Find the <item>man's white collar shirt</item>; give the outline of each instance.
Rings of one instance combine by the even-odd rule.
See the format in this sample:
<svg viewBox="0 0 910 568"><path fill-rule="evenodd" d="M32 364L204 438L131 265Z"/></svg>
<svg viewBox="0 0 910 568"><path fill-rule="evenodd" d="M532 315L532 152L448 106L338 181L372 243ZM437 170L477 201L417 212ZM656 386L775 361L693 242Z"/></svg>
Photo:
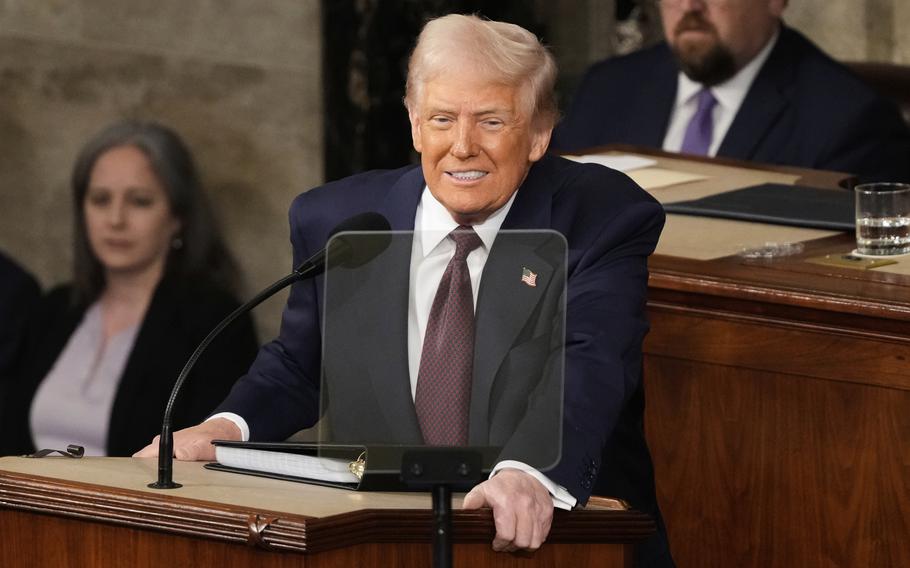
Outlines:
<svg viewBox="0 0 910 568"><path fill-rule="evenodd" d="M423 342L433 301L443 274L455 251L455 242L447 237L458 225L445 208L426 187L416 210L410 269L408 347L408 357L412 398L415 394ZM474 306L476 310L481 275L494 241L515 198L516 191L506 204L487 218L484 222L471 226L484 244L471 252L466 259L471 279Z"/></svg>
<svg viewBox="0 0 910 568"><path fill-rule="evenodd" d="M714 128L713 129L712 142L708 150L708 156L715 156L754 80L770 54L780 34L779 28L761 51L735 75L723 83L709 88L717 101L712 114ZM680 152L686 129L697 108L697 94L704 88L703 84L695 82L679 71L676 99L662 147L665 151Z"/></svg>
<svg viewBox="0 0 910 568"><path fill-rule="evenodd" d="M412 399L415 394L423 341L434 297L446 267L456 251L454 241L447 238L448 234L458 226L444 207L425 186L416 212L410 269L408 324L408 358ZM494 241L515 199L516 191L506 204L481 223L472 226L484 244L471 252L466 260L471 280L475 310L482 272ZM566 489L525 463L508 460L495 464L490 478L504 468L519 469L538 479L550 493L555 507L568 510L572 509L577 501ZM249 427L243 418L233 413L219 413L207 419L225 418L235 423L241 431L243 441L249 440Z"/></svg>
<svg viewBox="0 0 910 568"><path fill-rule="evenodd" d="M458 226L444 206L425 187L415 214L415 228L410 267L408 345L408 357L412 398L415 395L424 335L435 295L445 269L455 252L455 243L446 236ZM482 245L470 253L466 260L470 275L475 311L482 272L495 239L517 195L517 190L506 204L481 223L472 226L482 241ZM534 468L525 463L507 460L496 464L491 473L491 477L501 470L507 468L519 469L534 477L544 485L550 493L555 507L569 510L578 502L567 490Z"/></svg>

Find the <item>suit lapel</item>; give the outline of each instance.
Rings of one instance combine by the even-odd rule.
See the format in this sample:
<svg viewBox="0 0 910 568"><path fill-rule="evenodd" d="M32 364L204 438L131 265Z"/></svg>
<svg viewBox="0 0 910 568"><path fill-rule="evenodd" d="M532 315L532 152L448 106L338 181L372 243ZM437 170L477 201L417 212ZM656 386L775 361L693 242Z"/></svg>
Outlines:
<svg viewBox="0 0 910 568"><path fill-rule="evenodd" d="M490 395L496 375L502 363L548 286L553 275L553 266L535 252L541 240L539 236L512 234L501 232L495 241L483 271L476 309L474 369L470 410L470 445L488 445L488 434ZM552 197L539 167L534 166L519 190L501 231L527 230L549 226ZM536 286L529 286L520 279L525 268L537 274Z"/></svg>
<svg viewBox="0 0 910 568"><path fill-rule="evenodd" d="M535 252L541 240L539 235L501 233L497 238L484 268L476 311L475 326L474 376L472 385L470 413L470 444L483 445L487 443L491 392L498 370L550 284L554 267ZM537 276L534 287L522 281L523 269L531 270Z"/></svg>
<svg viewBox="0 0 910 568"><path fill-rule="evenodd" d="M782 29L777 43L756 77L718 150L717 155L741 159L752 159L756 157L756 152L769 132L775 127L778 118L786 109L791 102L788 95L789 85L793 84L793 77L794 70L790 53L790 39L788 30Z"/></svg>
<svg viewBox="0 0 910 568"><path fill-rule="evenodd" d="M389 220L392 231L413 231L414 227L415 215L425 184L421 169L418 165L400 177L378 207L378 212L384 215Z"/></svg>
<svg viewBox="0 0 910 568"><path fill-rule="evenodd" d="M648 82L649 87L643 92L647 95L636 99L636 107L629 110L629 116L633 117L638 126L630 132L629 143L661 148L668 127L670 116L674 107L678 82L678 71L669 49L665 47L665 54L655 66Z"/></svg>
<svg viewBox="0 0 910 568"><path fill-rule="evenodd" d="M365 360L383 362L369 368L372 387L387 422L392 430L393 440L403 443L422 444L422 439L411 393L408 360L408 316L410 261L412 242L412 234L399 234L394 237L388 249L372 264L374 276L371 280L375 287L375 301L366 306L371 312L364 321L382 322L370 348L373 353ZM403 176L393 187L379 209L389 221L393 231L413 231L415 214L425 182L418 167ZM390 357L391 353L402 353L401 357Z"/></svg>

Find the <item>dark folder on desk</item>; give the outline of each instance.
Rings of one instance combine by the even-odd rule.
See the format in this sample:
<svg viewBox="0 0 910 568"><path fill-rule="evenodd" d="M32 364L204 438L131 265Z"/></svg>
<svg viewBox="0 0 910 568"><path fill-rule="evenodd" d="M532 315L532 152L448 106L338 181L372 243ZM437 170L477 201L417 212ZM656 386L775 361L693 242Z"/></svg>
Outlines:
<svg viewBox="0 0 910 568"><path fill-rule="evenodd" d="M700 199L663 205L665 212L672 213L723 218L830 230L853 231L855 227L855 209L853 192L846 190L822 189L802 186L767 183L715 195Z"/></svg>

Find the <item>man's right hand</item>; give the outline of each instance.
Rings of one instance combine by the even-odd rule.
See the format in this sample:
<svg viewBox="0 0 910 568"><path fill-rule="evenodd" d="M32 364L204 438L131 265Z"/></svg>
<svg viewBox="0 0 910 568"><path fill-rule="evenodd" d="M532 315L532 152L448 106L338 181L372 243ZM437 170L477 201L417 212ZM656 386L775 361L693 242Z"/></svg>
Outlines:
<svg viewBox="0 0 910 568"><path fill-rule="evenodd" d="M185 429L180 430L174 433L174 454L176 459L184 461L215 461L215 449L211 442L216 439L223 440L241 440L242 434L237 425L233 422L224 418L216 418ZM149 445L132 455L139 458L157 457L160 435L155 437Z"/></svg>

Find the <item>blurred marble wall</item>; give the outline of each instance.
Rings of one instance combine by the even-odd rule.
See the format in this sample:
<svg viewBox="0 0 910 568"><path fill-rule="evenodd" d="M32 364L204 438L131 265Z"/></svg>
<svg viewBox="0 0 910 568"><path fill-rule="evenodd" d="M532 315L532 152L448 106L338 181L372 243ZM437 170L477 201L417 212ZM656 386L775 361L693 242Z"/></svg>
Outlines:
<svg viewBox="0 0 910 568"><path fill-rule="evenodd" d="M840 60L889 62L910 65L910 10L910 3L906 0L791 0L785 14L785 20L792 26L799 29L835 58Z"/></svg>
<svg viewBox="0 0 910 568"><path fill-rule="evenodd" d="M114 119L129 117L160 120L180 132L194 151L207 189L212 195L231 247L243 267L247 293L288 273L290 264L286 210L294 195L321 182L323 162L321 72L320 7L318 0L157 0L151 3L114 0L0 0L0 245L48 286L69 279L71 222L68 177L76 153L87 138ZM276 331L282 302L279 297L256 311L264 335Z"/></svg>

